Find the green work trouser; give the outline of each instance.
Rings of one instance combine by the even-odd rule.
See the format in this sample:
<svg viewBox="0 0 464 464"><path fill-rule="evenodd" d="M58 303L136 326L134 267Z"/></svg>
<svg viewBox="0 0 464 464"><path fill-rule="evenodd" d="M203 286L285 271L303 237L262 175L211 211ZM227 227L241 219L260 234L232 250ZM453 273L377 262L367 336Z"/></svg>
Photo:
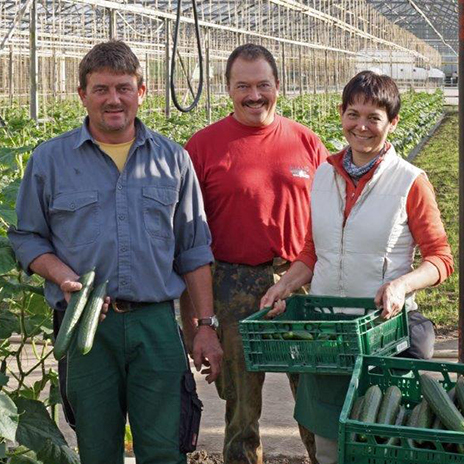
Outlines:
<svg viewBox="0 0 464 464"><path fill-rule="evenodd" d="M92 350L85 356L79 353L74 340L68 355L67 378L67 395L75 416L78 445L82 464L123 464L125 422L128 415L133 436L133 443L137 464L184 464L187 458L179 450L179 435L181 378L187 367L187 360L171 302L141 306L128 313L117 313L110 309L105 320L99 326Z"/></svg>
<svg viewBox="0 0 464 464"><path fill-rule="evenodd" d="M259 430L259 422L262 406L262 390L265 374L261 372L248 372L246 368L241 337L239 331L239 321L254 313L259 309L260 299L279 277L277 273L281 270L269 265L251 266L239 265L217 262L215 266L213 282L215 311L219 321L218 333L224 353L221 372L216 384L219 396L226 401L226 422L223 454L225 464L263 464L263 454ZM316 463L314 439L313 434L303 427L299 426L301 438L313 463ZM295 397L298 380L298 375L292 374L289 378L292 392Z"/></svg>

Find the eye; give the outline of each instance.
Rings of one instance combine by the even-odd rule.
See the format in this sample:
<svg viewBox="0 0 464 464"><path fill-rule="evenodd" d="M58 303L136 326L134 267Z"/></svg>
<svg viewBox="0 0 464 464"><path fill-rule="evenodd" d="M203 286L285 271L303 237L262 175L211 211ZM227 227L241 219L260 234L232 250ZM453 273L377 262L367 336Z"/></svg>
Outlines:
<svg viewBox="0 0 464 464"><path fill-rule="evenodd" d="M107 90L104 88L98 88L94 90L94 93L101 94L102 94Z"/></svg>
<svg viewBox="0 0 464 464"><path fill-rule="evenodd" d="M268 83L263 83L258 86L263 89L267 89L270 88L270 84Z"/></svg>
<svg viewBox="0 0 464 464"><path fill-rule="evenodd" d="M248 87L244 84L238 84L237 86L237 90L238 89L242 90L247 88Z"/></svg>

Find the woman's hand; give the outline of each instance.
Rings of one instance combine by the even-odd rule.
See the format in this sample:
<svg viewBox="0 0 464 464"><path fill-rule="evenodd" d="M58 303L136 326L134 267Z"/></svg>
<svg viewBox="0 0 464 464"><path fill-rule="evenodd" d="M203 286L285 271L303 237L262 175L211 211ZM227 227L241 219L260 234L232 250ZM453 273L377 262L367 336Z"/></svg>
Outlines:
<svg viewBox="0 0 464 464"><path fill-rule="evenodd" d="M292 293L282 284L280 280L278 283L268 289L268 290L261 300L260 305L260 309L268 307L272 307L272 309L267 313L266 318L273 318L278 315L285 311L286 307L284 299L288 297Z"/></svg>
<svg viewBox="0 0 464 464"><path fill-rule="evenodd" d="M383 310L380 316L384 319L389 319L399 313L403 308L407 291L405 283L401 279L397 279L383 285L378 291L375 297L375 304L380 308L382 306Z"/></svg>

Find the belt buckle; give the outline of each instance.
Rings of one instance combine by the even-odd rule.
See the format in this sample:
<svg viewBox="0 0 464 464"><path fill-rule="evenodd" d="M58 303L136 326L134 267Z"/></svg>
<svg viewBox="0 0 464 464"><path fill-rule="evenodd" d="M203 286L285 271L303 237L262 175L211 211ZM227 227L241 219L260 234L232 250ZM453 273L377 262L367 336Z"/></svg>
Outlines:
<svg viewBox="0 0 464 464"><path fill-rule="evenodd" d="M272 266L275 267L279 267L284 265L288 263L288 261L287 260L280 257L274 257L272 261Z"/></svg>
<svg viewBox="0 0 464 464"><path fill-rule="evenodd" d="M132 310L132 306L131 302L117 299L112 301L112 307L115 312L120 313L124 313L129 312Z"/></svg>

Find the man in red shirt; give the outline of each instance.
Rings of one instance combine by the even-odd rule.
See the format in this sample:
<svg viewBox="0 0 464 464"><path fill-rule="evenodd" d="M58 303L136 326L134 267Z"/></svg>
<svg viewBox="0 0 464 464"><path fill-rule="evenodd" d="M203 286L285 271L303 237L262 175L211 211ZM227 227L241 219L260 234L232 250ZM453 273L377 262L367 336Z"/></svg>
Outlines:
<svg viewBox="0 0 464 464"><path fill-rule="evenodd" d="M271 53L261 45L247 44L234 49L228 60L226 70L227 89L235 107L232 114L198 132L188 141L186 148L192 159L202 189L207 217L213 240L212 247L216 262L214 269L214 307L219 324L218 333L224 352L222 370L216 384L220 397L226 400L226 424L224 450L224 464L259 464L263 462L259 428L262 400L261 396L264 374L247 372L238 328L239 321L259 310L260 299L302 249L309 219L309 196L315 169L326 159L328 152L316 135L306 127L276 114L276 105L279 89L276 63ZM313 434L300 427L300 434L311 458L315 463ZM195 313L188 296L184 294L181 301L183 308ZM292 392L296 391L298 376L290 376ZM184 320L187 337L195 329ZM213 324L213 320L199 320L200 324Z"/></svg>

